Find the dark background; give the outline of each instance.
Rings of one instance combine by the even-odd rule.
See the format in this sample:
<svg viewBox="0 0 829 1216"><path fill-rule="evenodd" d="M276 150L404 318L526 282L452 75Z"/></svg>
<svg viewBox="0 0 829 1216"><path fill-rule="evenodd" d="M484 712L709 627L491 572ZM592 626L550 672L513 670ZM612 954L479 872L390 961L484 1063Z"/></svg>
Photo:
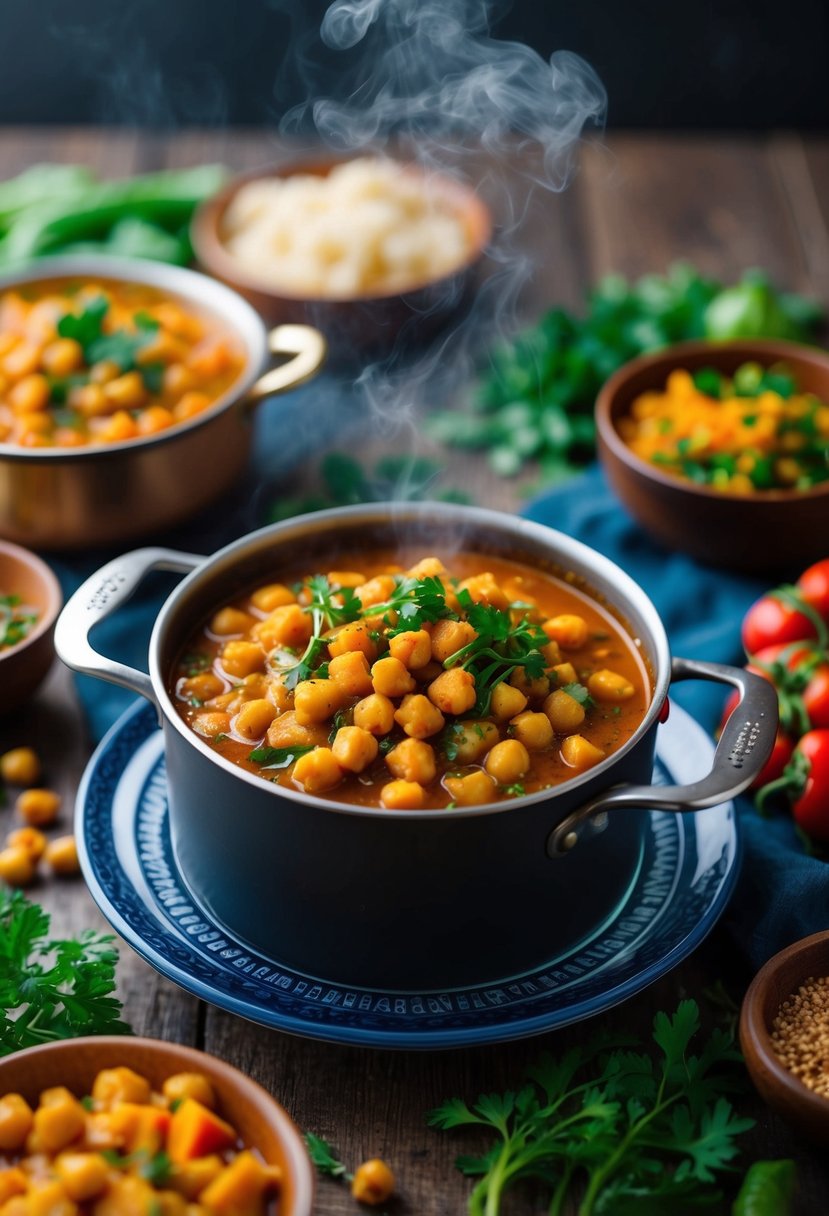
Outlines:
<svg viewBox="0 0 829 1216"><path fill-rule="evenodd" d="M309 0L0 0L0 123L106 123L161 127L195 124L276 124L288 108L312 95L336 94L344 60L321 46L317 33L325 2ZM829 0L572 0L516 0L510 11L495 21L495 36L525 41L546 57L561 47L580 53L598 71L609 93L609 127L767 130L776 127L829 129Z"/></svg>

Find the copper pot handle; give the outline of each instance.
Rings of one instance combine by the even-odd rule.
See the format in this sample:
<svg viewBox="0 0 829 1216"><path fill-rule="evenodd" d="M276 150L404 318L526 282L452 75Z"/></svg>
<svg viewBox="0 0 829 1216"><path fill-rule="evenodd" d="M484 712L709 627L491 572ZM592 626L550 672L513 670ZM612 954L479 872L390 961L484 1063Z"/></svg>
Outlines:
<svg viewBox="0 0 829 1216"><path fill-rule="evenodd" d="M694 783L682 786L620 786L609 789L569 815L554 828L547 840L547 853L551 858L566 854L575 846L586 828L602 829L609 811L617 808L666 810L683 813L713 807L731 799L745 790L759 774L771 754L778 725L777 693L770 682L758 675L732 666L678 658L672 660L672 681L694 678L731 684L741 692L740 701L726 721L716 748L710 772Z"/></svg>
<svg viewBox="0 0 829 1216"><path fill-rule="evenodd" d="M292 355L289 360L263 374L252 386L244 398L245 406L256 405L265 398L297 387L313 377L324 363L327 353L327 342L318 330L310 326L298 324L281 324L268 333L268 348L273 355Z"/></svg>
<svg viewBox="0 0 829 1216"><path fill-rule="evenodd" d="M131 597L148 573L153 570L187 573L204 563L203 556L159 548L144 548L127 553L111 561L88 578L71 596L57 620L54 638L55 648L62 661L73 670L125 687L146 698L159 708L151 680L148 674L106 657L93 648L89 641L89 634L94 625L105 619Z"/></svg>

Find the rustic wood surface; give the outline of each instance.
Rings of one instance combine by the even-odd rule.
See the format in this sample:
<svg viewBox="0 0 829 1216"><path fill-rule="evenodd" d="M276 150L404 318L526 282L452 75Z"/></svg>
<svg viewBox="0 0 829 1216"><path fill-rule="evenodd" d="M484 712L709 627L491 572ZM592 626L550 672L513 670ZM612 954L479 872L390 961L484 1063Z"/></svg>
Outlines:
<svg viewBox="0 0 829 1216"><path fill-rule="evenodd" d="M520 312L529 318L553 303L578 306L590 282L611 269L631 275L660 270L680 257L726 281L754 265L767 267L781 285L829 299L829 142L784 135L761 139L618 135L584 150L579 171L565 193L533 202L520 240L535 261L535 273L520 299ZM124 945L120 967L120 994L134 1031L201 1046L249 1072L280 1099L300 1125L331 1140L347 1163L379 1154L392 1163L399 1177L399 1195L388 1212L418 1216L461 1216L470 1186L452 1167L456 1153L475 1148L476 1138L430 1131L423 1113L446 1097L506 1088L520 1080L523 1068L543 1050L561 1051L594 1030L594 1023L505 1046L437 1053L389 1053L314 1043L256 1027L197 1001L160 977ZM5 130L0 133L0 180L39 160L81 161L112 177L159 167L219 160L237 170L274 160L280 149L260 132L196 132L167 137L88 130ZM21 713L0 723L0 750L22 743L34 744L46 759L48 782L64 794L64 831L90 746L69 675L57 665L35 700ZM674 972L603 1019L607 1025L647 1035L654 1012L723 978L737 998L747 982L725 932L717 929L706 944ZM829 1182L824 1157L808 1148L749 1092L739 1106L758 1121L742 1161L793 1155L799 1163L799 1216L829 1211ZM448 479L480 502L512 510L519 508L528 483L496 480L481 457L450 454ZM81 881L43 882L33 893L52 912L56 929L69 931L102 922ZM318 1216L338 1216L356 1211L352 1199L336 1183L319 1183ZM506 1209L515 1216L543 1210L529 1192L515 1195ZM298 469L285 494L302 494L312 481L316 460ZM0 831L12 828L13 811L0 810Z"/></svg>

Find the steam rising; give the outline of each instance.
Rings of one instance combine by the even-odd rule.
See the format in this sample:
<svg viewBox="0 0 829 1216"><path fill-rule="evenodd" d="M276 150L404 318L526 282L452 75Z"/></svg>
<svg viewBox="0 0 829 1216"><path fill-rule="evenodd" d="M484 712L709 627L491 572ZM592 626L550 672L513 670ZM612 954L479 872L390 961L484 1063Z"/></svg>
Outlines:
<svg viewBox="0 0 829 1216"><path fill-rule="evenodd" d="M355 384L373 410L375 426L393 429L404 418L412 422L410 407L450 396L472 377L482 335L490 345L517 325L517 296L533 269L531 258L521 248L520 225L535 191L562 191L574 171L577 148L586 125L602 125L606 102L605 90L591 67L573 52L556 51L548 62L526 45L491 38L489 31L495 8L494 0L334 0L325 14L320 31L324 44L336 53L338 97L320 97L311 57L303 54L301 67L309 100L288 112L280 123L283 135L313 134L337 151L389 153L413 159L430 170L453 173L480 190L493 211L497 232L488 250L488 275L476 294L469 316L414 363L396 354L363 370ZM521 176L504 172L504 165L521 163Z"/></svg>

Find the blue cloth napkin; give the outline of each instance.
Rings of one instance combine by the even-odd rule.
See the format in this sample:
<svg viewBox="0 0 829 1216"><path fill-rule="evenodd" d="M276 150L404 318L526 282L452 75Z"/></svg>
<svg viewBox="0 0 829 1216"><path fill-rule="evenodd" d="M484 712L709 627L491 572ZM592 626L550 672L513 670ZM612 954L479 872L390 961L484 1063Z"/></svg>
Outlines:
<svg viewBox="0 0 829 1216"><path fill-rule="evenodd" d="M769 582L706 567L680 554L669 553L650 540L624 511L609 489L598 467L535 500L524 512L527 517L568 533L613 560L638 582L653 601L663 620L674 655L742 665L745 660L740 640L740 624L746 609L769 587ZM829 928L829 863L805 854L789 817L760 818L747 798L737 800L744 847L742 871L725 921L740 949L755 969L783 947L805 935ZM670 698L683 705L706 729L713 732L719 720L726 693L705 682L685 682L673 688Z"/></svg>
<svg viewBox="0 0 829 1216"><path fill-rule="evenodd" d="M598 466L534 501L523 514L565 532L606 555L629 573L653 600L665 625L674 655L741 664L740 622L747 608L768 587L768 582L705 567L684 556L665 551L652 542L625 513L611 493ZM331 381L322 376L310 386L274 404L257 423L257 437L250 481L194 522L155 541L166 546L207 554L267 521L267 506L279 495L291 494L290 470L318 447L320 433L336 433L341 442L360 425L359 406ZM789 818L760 819L745 799L739 807L745 847L742 874L728 914L728 926L751 965L755 967L796 938L829 927L829 864L805 855ZM95 630L92 641L106 655L146 670L147 641L159 609L176 579L154 574L129 603ZM93 736L98 740L134 699L130 692L79 676L78 687ZM710 731L717 725L725 695L716 685L686 681L670 694ZM100 553L53 563L67 595L112 554Z"/></svg>

